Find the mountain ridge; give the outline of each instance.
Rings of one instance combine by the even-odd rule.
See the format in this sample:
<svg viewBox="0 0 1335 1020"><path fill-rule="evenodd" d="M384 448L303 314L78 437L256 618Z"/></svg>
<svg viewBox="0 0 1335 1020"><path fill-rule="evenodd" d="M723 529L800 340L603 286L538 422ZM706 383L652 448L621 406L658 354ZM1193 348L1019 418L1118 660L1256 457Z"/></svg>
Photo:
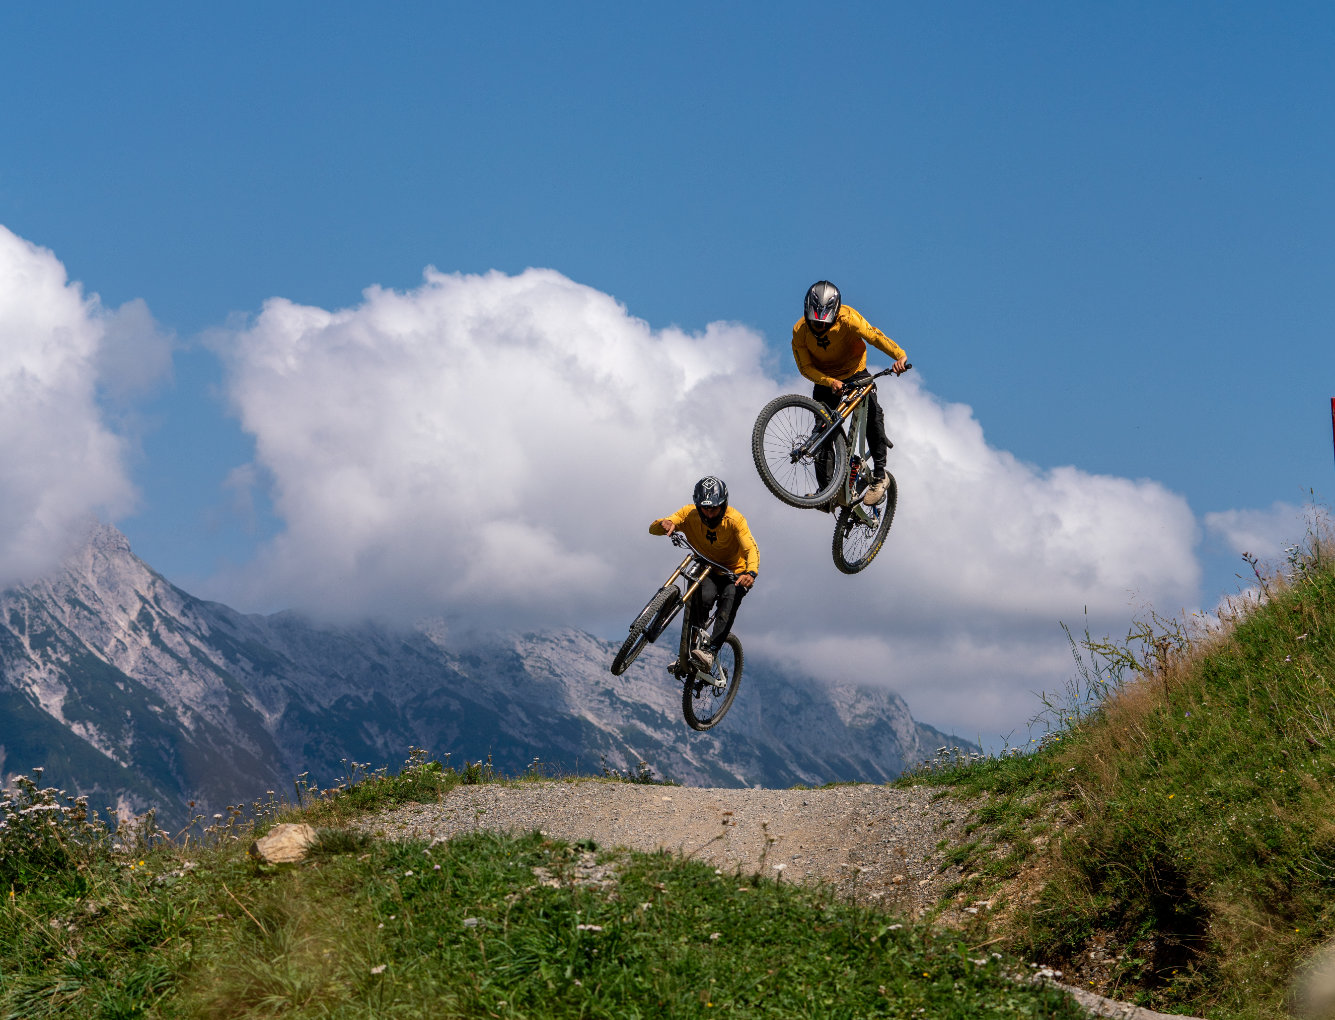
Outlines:
<svg viewBox="0 0 1335 1020"><path fill-rule="evenodd" d="M622 678L606 671L616 646L574 628L522 633L457 634L440 618L402 629L369 622L344 627L316 623L295 612L248 614L190 595L137 558L117 528L98 524L60 571L0 596L0 779L42 765L46 781L98 798L124 813L154 807L172 823L286 787L300 774L326 786L357 763L372 767L398 765L413 745L471 761L489 757L498 769L515 775L537 760L548 770L634 769L644 760L662 776L690 785L767 786L847 780L886 781L944 743L967 744L913 720L901 698L884 688L822 683L762 657L751 656L738 698L720 729L702 735L686 729L680 717L680 689L665 675L670 652L651 645Z"/></svg>

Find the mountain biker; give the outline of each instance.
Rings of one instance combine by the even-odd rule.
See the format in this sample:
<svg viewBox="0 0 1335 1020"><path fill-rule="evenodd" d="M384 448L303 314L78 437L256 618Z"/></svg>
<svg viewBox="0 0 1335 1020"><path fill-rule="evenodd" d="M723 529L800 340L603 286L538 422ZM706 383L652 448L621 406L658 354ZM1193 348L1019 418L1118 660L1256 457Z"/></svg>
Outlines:
<svg viewBox="0 0 1335 1020"><path fill-rule="evenodd" d="M851 307L843 304L839 290L830 281L820 280L808 289L804 302L804 316L793 327L792 349L796 363L802 375L815 383L812 397L833 410L841 400L839 395L845 384L870 377L866 367L866 346L868 342L894 359L893 370L897 376L908 368L906 352ZM863 496L863 503L872 507L884 498L888 484L885 472L887 454L891 444L885 432L883 412L873 390L868 396L867 439L873 458L873 477ZM821 487L827 482L822 464L817 464Z"/></svg>
<svg viewBox="0 0 1335 1020"><path fill-rule="evenodd" d="M703 580L696 593L696 612L704 614L717 602L717 612L707 647L693 650L693 656L706 668L712 667L715 655L729 634L741 599L752 586L757 576L758 549L743 514L728 505L728 491L724 482L714 476L706 476L698 481L693 492L693 504L683 506L672 515L652 521L649 528L651 535L668 535L680 530L696 550L734 572L737 580L731 581L713 572Z"/></svg>

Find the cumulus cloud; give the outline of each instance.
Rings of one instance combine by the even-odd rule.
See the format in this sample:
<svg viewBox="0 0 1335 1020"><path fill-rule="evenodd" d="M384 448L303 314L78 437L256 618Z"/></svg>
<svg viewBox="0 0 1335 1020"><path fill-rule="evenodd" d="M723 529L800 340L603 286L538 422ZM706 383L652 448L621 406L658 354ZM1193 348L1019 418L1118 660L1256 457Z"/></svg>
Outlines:
<svg viewBox="0 0 1335 1020"><path fill-rule="evenodd" d="M0 586L33 578L52 568L83 537L93 516L114 517L132 508L134 493L125 468L125 442L105 423L98 396L123 397L143 387L166 368L169 358L168 340L158 334L143 302L132 302L118 310L104 309L96 295L85 296L54 254L0 227Z"/></svg>
<svg viewBox="0 0 1335 1020"><path fill-rule="evenodd" d="M830 561L831 517L784 507L764 490L751 464L749 436L757 410L776 393L811 389L796 373L776 381L761 371L763 339L740 324L714 323L701 333L652 328L608 296L552 271L534 269L515 276L427 274L409 293L370 288L356 307L330 312L273 298L251 324L221 340L234 410L256 443L256 477L268 478L283 531L223 596L263 609L295 606L337 617L451 614L507 626L575 625L614 635L676 563L675 549L647 534L648 522L686 503L694 480L706 473L723 475L761 545L761 580L742 606L738 628L750 648L793 659L818 675L885 683L903 692L919 719L993 734L1022 723L1037 706L1031 691L1058 686L1072 669L1058 621L1105 620L1116 631L1139 604L1171 608L1194 599L1198 579L1196 522L1184 500L1155 482L1092 475L1069 466L1045 471L989 446L969 407L940 401L913 374L882 385L901 507L886 547L867 572L847 578Z"/></svg>
<svg viewBox="0 0 1335 1020"><path fill-rule="evenodd" d="M1209 534L1220 541L1235 555L1249 553L1262 561L1275 562L1282 560L1285 549L1301 541L1306 533L1310 517L1309 508L1276 500L1269 509L1235 510L1207 513L1204 517L1204 525Z"/></svg>

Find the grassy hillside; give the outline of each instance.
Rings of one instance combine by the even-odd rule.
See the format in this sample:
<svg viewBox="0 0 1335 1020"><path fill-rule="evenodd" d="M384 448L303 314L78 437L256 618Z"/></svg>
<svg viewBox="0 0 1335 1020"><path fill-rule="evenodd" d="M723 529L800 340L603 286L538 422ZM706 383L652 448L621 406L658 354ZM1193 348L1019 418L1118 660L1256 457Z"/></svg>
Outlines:
<svg viewBox="0 0 1335 1020"><path fill-rule="evenodd" d="M1213 1017L1282 1017L1292 976L1335 932L1335 569L1330 541L1313 537L1278 572L1257 572L1261 598L1236 604L1218 626L1189 628L1156 618L1137 625L1121 642L1073 641L1081 669L1065 702L1050 706L1060 724L1038 754L925 768L913 781L947 782L959 796L977 797L976 843L958 849L956 859L976 874L965 891L971 896L993 894L1008 907L986 930L1013 951L1065 967L1068 979L1163 1010Z"/></svg>
<svg viewBox="0 0 1335 1020"><path fill-rule="evenodd" d="M297 865L263 866L246 856L251 834L242 815L256 816L261 828L284 811L271 802L238 809L172 843L151 828L109 834L75 805L27 780L4 804L0 846L0 1017L409 1018L472 1017L717 1017L1076 1018L1085 1015L1057 990L1016 983L1006 975L1015 963L957 938L840 902L821 892L732 874L663 854L608 853L531 836L513 839L478 832L446 844L388 843L353 834L345 824L352 815L400 799L433 800L456 783L488 780L484 767L457 772L417 756L397 777L371 776L331 796L319 795L295 816L318 826L321 838L313 856Z"/></svg>

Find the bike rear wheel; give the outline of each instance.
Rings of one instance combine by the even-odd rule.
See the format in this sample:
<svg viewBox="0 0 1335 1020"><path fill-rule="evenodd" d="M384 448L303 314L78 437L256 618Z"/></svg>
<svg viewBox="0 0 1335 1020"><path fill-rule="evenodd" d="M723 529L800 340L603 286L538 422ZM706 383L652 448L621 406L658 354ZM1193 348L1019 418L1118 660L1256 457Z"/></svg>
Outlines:
<svg viewBox="0 0 1335 1020"><path fill-rule="evenodd" d="M752 442L753 461L763 482L775 496L788 505L800 508L815 508L829 501L843 484L848 467L847 440L839 427L821 448L826 480L823 486L818 483L817 457L809 454L795 458L794 454L817 430L833 425L833 417L827 408L813 399L797 394L786 394L771 400L761 411L753 427Z"/></svg>
<svg viewBox="0 0 1335 1020"><path fill-rule="evenodd" d="M734 635L730 634L716 655L711 675L725 681L721 687L699 680L695 674L683 683L683 714L688 725L698 731L708 730L717 724L728 710L736 696L742 675L744 662L740 640Z"/></svg>
<svg viewBox="0 0 1335 1020"><path fill-rule="evenodd" d="M669 615L681 597L681 591L674 585L669 585L659 590L647 606L630 626L628 635L613 660L609 670L615 675L621 675L637 658L646 644L655 640L661 632Z"/></svg>
<svg viewBox="0 0 1335 1020"><path fill-rule="evenodd" d="M843 508L837 516L832 544L833 562L842 573L851 574L861 571L873 560L882 546L893 521L897 505L897 484L893 475L887 472L887 489L885 499L875 507L865 507L857 504ZM859 509L872 517L869 522L858 514Z"/></svg>

